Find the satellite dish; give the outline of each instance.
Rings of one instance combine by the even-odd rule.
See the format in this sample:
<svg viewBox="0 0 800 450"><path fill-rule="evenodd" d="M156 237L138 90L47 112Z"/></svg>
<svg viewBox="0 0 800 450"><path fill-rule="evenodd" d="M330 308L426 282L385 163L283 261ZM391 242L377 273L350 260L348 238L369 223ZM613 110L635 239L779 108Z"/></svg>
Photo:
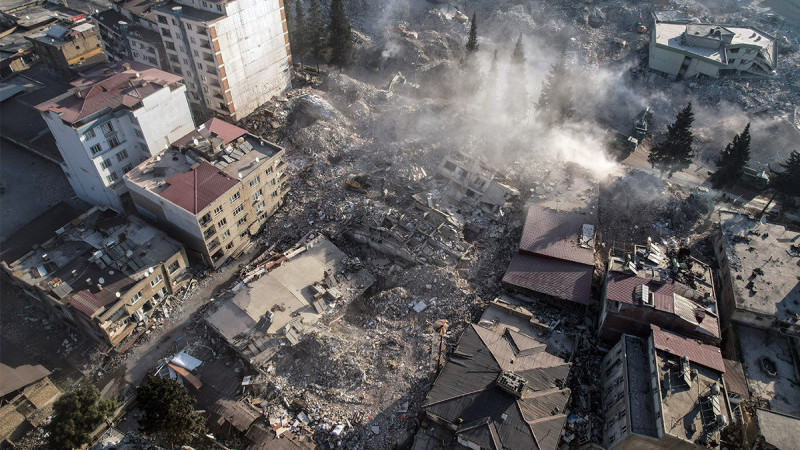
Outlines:
<svg viewBox="0 0 800 450"><path fill-rule="evenodd" d="M151 275L154 271L153 267L149 267L151 268L148 268L148 271Z"/></svg>
<svg viewBox="0 0 800 450"><path fill-rule="evenodd" d="M766 225L766 217L762 216L760 220L761 225Z"/></svg>
<svg viewBox="0 0 800 450"><path fill-rule="evenodd" d="M115 271L114 273L114 270L109 270L108 273L110 275L114 275Z"/></svg>
<svg viewBox="0 0 800 450"><path fill-rule="evenodd" d="M121 297L121 293L120 292L116 292L115 294L116 298L120 298Z"/></svg>
<svg viewBox="0 0 800 450"><path fill-rule="evenodd" d="M100 277L98 280L98 283L103 284L105 282L104 278Z"/></svg>

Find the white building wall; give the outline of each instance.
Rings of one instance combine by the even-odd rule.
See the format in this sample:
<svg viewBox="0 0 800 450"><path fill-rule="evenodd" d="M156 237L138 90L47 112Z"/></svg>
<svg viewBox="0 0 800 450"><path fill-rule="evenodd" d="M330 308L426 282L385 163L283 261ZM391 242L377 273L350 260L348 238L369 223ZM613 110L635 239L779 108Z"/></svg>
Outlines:
<svg viewBox="0 0 800 450"><path fill-rule="evenodd" d="M290 88L290 60L286 49L280 0L237 0L225 4L227 16L213 24L231 96L235 109L234 119L238 119L247 115L276 95Z"/></svg>
<svg viewBox="0 0 800 450"><path fill-rule="evenodd" d="M182 85L176 89L164 88L143 99L142 106L131 113L142 133L148 150L146 157L134 163L134 166L150 156L156 155L162 151L171 143L193 131L194 125L186 95L186 87Z"/></svg>

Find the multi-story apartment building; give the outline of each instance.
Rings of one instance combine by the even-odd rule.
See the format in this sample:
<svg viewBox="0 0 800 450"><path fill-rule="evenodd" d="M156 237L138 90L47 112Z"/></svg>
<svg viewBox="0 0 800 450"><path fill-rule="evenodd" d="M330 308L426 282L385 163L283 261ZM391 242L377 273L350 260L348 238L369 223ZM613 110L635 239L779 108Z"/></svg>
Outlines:
<svg viewBox="0 0 800 450"><path fill-rule="evenodd" d="M134 204L141 213L161 223L183 241L186 246L195 251L211 266L217 267L246 248L251 242L249 237L256 234L268 218L277 210L289 188L283 160L284 150L277 145L264 141L240 128L218 119L212 119L172 144L170 149L145 161L127 174L124 178Z"/></svg>
<svg viewBox="0 0 800 450"><path fill-rule="evenodd" d="M122 210L121 196L125 193L125 185L120 182L124 174L142 161L167 147L169 143L193 130L193 124L186 97L186 90L181 77L140 64L128 62L112 67L105 67L74 82L75 88L37 106L54 137L64 161L62 168L78 197L92 204Z"/></svg>
<svg viewBox="0 0 800 450"><path fill-rule="evenodd" d="M222 116L234 121L246 116L270 98L290 87L291 59L284 9L282 0L201 0L153 1L118 2L112 11L100 14L96 21L101 28L101 35L111 58L132 58L185 77L189 98L194 113L199 117ZM157 32L162 45L156 45L152 32Z"/></svg>
<svg viewBox="0 0 800 450"><path fill-rule="evenodd" d="M114 347L131 334L140 323L148 323L152 318L154 309L160 307L165 299L189 281L186 254L181 245L136 216L123 216L111 210L94 207L55 231L55 236L41 236L43 242L30 242L31 250L13 261L3 261L0 265L23 291L37 301L55 318L63 319L96 340Z"/></svg>
<svg viewBox="0 0 800 450"><path fill-rule="evenodd" d="M85 70L95 65L107 62L103 51L96 27L90 23L81 23L72 27L65 22L61 22L46 30L28 37L33 45L34 52L38 55L40 59L53 68L64 78L69 79L79 70Z"/></svg>

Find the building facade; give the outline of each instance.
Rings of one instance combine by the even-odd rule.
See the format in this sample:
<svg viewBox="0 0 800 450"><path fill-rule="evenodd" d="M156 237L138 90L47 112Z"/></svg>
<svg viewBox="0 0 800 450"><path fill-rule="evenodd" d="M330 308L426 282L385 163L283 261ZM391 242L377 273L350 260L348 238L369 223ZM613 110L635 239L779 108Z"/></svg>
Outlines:
<svg viewBox="0 0 800 450"><path fill-rule="evenodd" d="M236 121L252 112L273 96L291 87L291 57L283 0L178 0L170 2L120 2L112 11L101 14L97 21L101 27L101 35L111 58L131 58L185 77L190 102L196 116L206 119L217 115ZM156 44L153 33L157 33L160 45Z"/></svg>
<svg viewBox="0 0 800 450"><path fill-rule="evenodd" d="M170 149L145 161L125 176L125 181L134 204L141 213L162 224L174 233L191 249L197 252L210 266L217 267L246 250L251 243L250 237L257 234L268 218L277 210L289 188L283 160L284 150L276 145L262 140L240 128L218 119L212 119L173 143Z"/></svg>
<svg viewBox="0 0 800 450"><path fill-rule="evenodd" d="M182 246L136 216L122 216L112 210L93 207L56 231L55 236L34 246L29 252L14 261L4 261L0 264L16 285L37 302L54 318L64 320L94 339L114 347L131 335L138 325L150 323L155 309L160 307L166 298L188 282L190 277L186 270L188 262Z"/></svg>
<svg viewBox="0 0 800 450"><path fill-rule="evenodd" d="M91 204L110 207L119 211L123 209L122 195L126 192L121 177L142 161L167 147L169 143L193 129L193 124L186 96L186 90L181 77L139 64L131 62L100 70L74 82L75 88L37 106L54 137L64 161L62 168L78 197Z"/></svg>
<svg viewBox="0 0 800 450"><path fill-rule="evenodd" d="M97 28L90 23L85 22L74 26L68 26L64 23L60 23L51 27L43 33L28 37L33 45L33 49L42 61L52 67L65 79L69 79L79 70L84 70L96 65L106 62Z"/></svg>

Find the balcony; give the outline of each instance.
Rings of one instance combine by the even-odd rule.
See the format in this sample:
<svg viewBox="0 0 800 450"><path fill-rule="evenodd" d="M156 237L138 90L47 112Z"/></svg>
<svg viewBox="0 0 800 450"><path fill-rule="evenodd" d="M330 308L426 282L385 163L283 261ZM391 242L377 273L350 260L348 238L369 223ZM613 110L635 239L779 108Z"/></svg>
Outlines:
<svg viewBox="0 0 800 450"><path fill-rule="evenodd" d="M216 230L215 227L211 226L213 227L207 229L203 234L205 240L207 240L212 237L216 234Z"/></svg>
<svg viewBox="0 0 800 450"><path fill-rule="evenodd" d="M200 42L200 46L203 48L207 49L211 49L211 46L209 41L205 40L201 40Z"/></svg>
<svg viewBox="0 0 800 450"><path fill-rule="evenodd" d="M208 248L209 252L220 246L220 244L219 240L215 238L213 241L208 244Z"/></svg>

